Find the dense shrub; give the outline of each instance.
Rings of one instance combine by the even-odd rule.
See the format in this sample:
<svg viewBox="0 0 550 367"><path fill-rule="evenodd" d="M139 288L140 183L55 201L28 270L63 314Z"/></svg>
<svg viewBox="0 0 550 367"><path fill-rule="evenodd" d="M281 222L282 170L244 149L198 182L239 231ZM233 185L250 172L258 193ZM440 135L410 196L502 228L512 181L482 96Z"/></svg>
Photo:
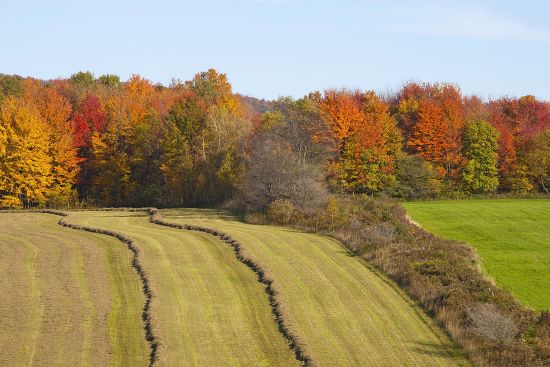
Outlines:
<svg viewBox="0 0 550 367"><path fill-rule="evenodd" d="M290 201L282 199L278 199L269 204L267 211L268 218L272 221L279 224L288 224L290 220L295 209L293 204Z"/></svg>
<svg viewBox="0 0 550 367"><path fill-rule="evenodd" d="M409 200L414 199L434 198L440 195L442 187L441 183L437 178L437 174L430 163L421 157L416 155L404 155L397 160L396 186L386 188L386 191L393 196L405 198Z"/></svg>

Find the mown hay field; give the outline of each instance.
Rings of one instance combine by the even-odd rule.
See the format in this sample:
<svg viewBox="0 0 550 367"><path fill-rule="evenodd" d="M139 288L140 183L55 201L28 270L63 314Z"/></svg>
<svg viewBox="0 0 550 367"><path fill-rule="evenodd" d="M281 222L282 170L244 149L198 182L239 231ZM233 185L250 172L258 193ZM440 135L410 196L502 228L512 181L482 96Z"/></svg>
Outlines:
<svg viewBox="0 0 550 367"><path fill-rule="evenodd" d="M61 227L57 223L60 217L49 214L24 213L0 213L0 283L7 297L0 298L0 346L0 365L82 365L145 366L149 364L150 347L146 340L142 315L145 299L140 278L132 266L132 254L125 243L110 236ZM314 366L464 366L470 364L440 329L393 284L359 258L352 256L334 239L273 226L248 225L223 211L179 209L161 211L165 221L209 227L225 233L240 242L240 252L260 266L265 276L270 279L283 321ZM154 366L296 366L300 364L276 322L265 286L251 268L238 259L233 247L224 240L211 234L153 224L145 211L75 211L63 219L66 223L116 232L133 242L138 251L137 258L145 273L153 297L149 313L157 350Z"/></svg>
<svg viewBox="0 0 550 367"><path fill-rule="evenodd" d="M147 365L149 354L141 317L144 300L138 277L131 267L131 255L124 244L111 237L64 228L57 224L59 217L48 214L26 213L0 213L0 288L2 292L0 299L0 366L91 366L124 365L132 366Z"/></svg>
<svg viewBox="0 0 550 367"><path fill-rule="evenodd" d="M214 228L227 234L240 242L244 254L262 266L269 278L273 280L285 319L292 332L299 338L315 365L324 366L455 366L468 364L444 334L397 287L371 268L360 258L351 256L338 242L330 238L279 227L246 224L224 211L177 209L161 211L166 221L196 225Z"/></svg>
<svg viewBox="0 0 550 367"><path fill-rule="evenodd" d="M403 203L409 215L425 229L444 238L465 241L476 248L481 259L484 271L495 280L497 284L508 289L523 303L536 309L550 309L550 200L463 200L461 201L432 201Z"/></svg>
<svg viewBox="0 0 550 367"><path fill-rule="evenodd" d="M116 231L133 240L140 250L140 261L149 279L153 294L151 312L153 331L159 345L155 366L298 366L293 353L278 330L273 318L268 300L263 287L257 280L257 275L237 260L230 246L211 235L170 228L150 223L147 214L143 212L105 211L85 211L72 213L65 220L69 223Z"/></svg>

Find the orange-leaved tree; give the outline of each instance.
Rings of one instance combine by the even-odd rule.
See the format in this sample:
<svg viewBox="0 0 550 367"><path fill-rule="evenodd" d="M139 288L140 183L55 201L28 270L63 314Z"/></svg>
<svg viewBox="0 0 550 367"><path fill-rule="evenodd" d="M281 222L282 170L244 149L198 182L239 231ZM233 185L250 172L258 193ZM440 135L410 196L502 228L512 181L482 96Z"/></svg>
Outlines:
<svg viewBox="0 0 550 367"><path fill-rule="evenodd" d="M329 136L336 142L337 152L337 157L329 163L329 176L333 182L352 192L375 192L392 183L395 179L395 161L401 150L401 134L397 127L395 119L389 113L389 106L384 102L372 91L365 93L333 90L325 92L324 96L320 101L320 107L327 124Z"/></svg>
<svg viewBox="0 0 550 367"><path fill-rule="evenodd" d="M534 187L534 182L530 182L525 157L528 155L532 140L550 127L550 108L548 104L538 100L532 96L525 96L520 98L502 98L488 102L488 107L491 114L490 120L500 133L499 147L499 173L502 190L527 191Z"/></svg>
<svg viewBox="0 0 550 367"><path fill-rule="evenodd" d="M431 162L438 172L440 179L444 179L448 182L457 179L464 162L461 152L461 139L465 124L463 100L460 91L456 86L449 84L422 84L410 83L403 88L401 94L396 116L406 138L406 146L410 153L417 154Z"/></svg>

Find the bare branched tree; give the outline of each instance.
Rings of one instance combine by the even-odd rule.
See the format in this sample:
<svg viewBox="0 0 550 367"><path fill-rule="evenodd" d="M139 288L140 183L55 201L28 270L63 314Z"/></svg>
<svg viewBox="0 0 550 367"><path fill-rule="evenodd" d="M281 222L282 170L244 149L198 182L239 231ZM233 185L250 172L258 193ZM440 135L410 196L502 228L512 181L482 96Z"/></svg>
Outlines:
<svg viewBox="0 0 550 367"><path fill-rule="evenodd" d="M504 315L492 304L478 304L478 305L468 310L467 312L472 322L471 331L475 334L496 344L501 348L504 348L513 342L519 331L515 322L511 316Z"/></svg>
<svg viewBox="0 0 550 367"><path fill-rule="evenodd" d="M309 109L305 99L294 101L290 99L282 99L277 102L276 120L262 127L251 142L247 167L240 192L249 210L264 210L270 203L276 200L288 200L298 209L305 212L315 209L326 202L328 195L324 182L322 166L327 156L327 148L322 144L314 144L314 137L317 133L316 129L321 122L315 112Z"/></svg>

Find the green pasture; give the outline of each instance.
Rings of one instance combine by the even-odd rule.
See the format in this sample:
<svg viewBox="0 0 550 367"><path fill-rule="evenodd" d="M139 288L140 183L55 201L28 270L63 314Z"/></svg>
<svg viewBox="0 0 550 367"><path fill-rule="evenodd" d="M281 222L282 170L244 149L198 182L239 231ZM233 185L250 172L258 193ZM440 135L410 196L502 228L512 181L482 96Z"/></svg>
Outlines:
<svg viewBox="0 0 550 367"><path fill-rule="evenodd" d="M495 280L497 284L508 289L522 302L536 309L550 309L550 200L464 200L460 201L441 201L409 202L403 204L412 218L427 230L445 238L465 241L476 248L481 259L484 271Z"/></svg>

